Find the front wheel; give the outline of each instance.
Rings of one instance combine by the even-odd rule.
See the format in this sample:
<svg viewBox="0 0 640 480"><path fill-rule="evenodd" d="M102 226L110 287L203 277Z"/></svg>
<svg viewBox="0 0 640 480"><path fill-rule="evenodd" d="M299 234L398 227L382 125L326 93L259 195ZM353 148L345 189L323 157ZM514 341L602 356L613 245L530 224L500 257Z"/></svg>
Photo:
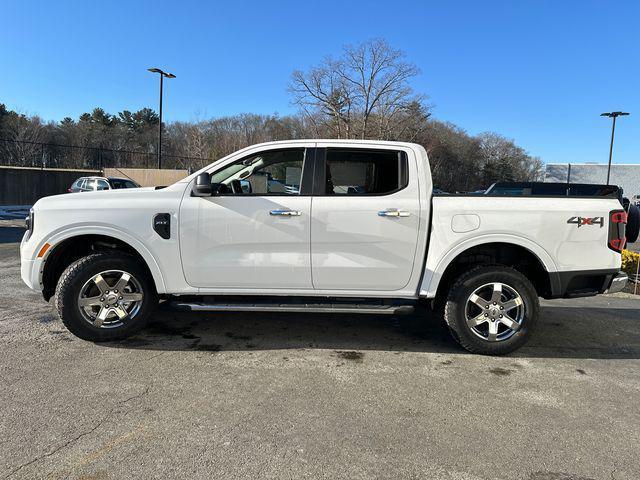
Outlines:
<svg viewBox="0 0 640 480"><path fill-rule="evenodd" d="M63 273L58 282L55 295L55 306L64 325L75 335L82 339L96 342L121 339L129 336L142 328L158 302L154 284L145 268L135 258L125 254L105 252L88 255L71 264Z"/></svg>
<svg viewBox="0 0 640 480"><path fill-rule="evenodd" d="M502 355L515 350L523 345L529 338L538 318L539 302L535 288L525 276L513 268L502 266L484 266L475 268L459 277L451 287L444 309L444 317L452 335L458 343L470 352L488 355Z"/></svg>

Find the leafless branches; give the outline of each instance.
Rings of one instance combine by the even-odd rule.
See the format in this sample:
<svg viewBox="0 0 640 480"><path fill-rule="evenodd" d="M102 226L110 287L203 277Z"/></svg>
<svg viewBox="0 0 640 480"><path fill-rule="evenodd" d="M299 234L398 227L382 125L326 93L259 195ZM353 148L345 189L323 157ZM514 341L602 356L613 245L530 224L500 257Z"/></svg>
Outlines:
<svg viewBox="0 0 640 480"><path fill-rule="evenodd" d="M430 116L423 96L415 95L409 81L420 72L416 66L405 61L403 52L393 49L385 40L377 39L362 44L346 46L339 60L328 57L319 65L306 72L294 71L292 75L289 90L304 114L325 127L330 135L339 138L369 138L390 139L403 134L410 114L420 110L423 115Z"/></svg>

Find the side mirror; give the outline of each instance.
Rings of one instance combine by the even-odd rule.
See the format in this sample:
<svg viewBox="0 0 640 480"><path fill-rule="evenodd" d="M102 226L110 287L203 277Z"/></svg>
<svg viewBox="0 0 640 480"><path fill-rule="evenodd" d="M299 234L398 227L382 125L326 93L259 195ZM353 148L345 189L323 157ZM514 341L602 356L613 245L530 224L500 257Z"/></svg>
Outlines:
<svg viewBox="0 0 640 480"><path fill-rule="evenodd" d="M199 174L196 178L195 184L192 192L193 196L200 197L204 197L211 196L212 194L211 177L209 173L206 172Z"/></svg>

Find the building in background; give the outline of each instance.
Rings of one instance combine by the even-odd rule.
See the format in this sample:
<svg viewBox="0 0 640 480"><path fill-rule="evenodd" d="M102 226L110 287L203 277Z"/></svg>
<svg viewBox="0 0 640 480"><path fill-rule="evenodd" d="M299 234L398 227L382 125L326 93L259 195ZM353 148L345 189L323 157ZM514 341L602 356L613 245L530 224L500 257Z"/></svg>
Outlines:
<svg viewBox="0 0 640 480"><path fill-rule="evenodd" d="M607 176L607 164L585 163L587 164L547 164L544 177L544 182L586 183L605 184ZM640 164L620 164L611 166L611 174L610 183L618 186L622 188L625 196L631 198L636 195L640 195Z"/></svg>

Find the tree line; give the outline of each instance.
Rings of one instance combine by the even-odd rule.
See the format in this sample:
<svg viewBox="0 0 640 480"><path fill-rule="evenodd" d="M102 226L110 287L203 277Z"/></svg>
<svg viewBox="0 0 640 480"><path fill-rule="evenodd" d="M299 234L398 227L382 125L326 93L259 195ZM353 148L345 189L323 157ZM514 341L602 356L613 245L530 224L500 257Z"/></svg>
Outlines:
<svg viewBox="0 0 640 480"><path fill-rule="evenodd" d="M288 88L293 102L299 109L298 113L284 116L246 113L191 122L176 121L163 124L163 163L165 167L195 169L245 146L266 141L313 138L376 139L416 142L424 146L429 155L435 186L446 191L471 191L486 187L496 181L526 181L539 179L543 163L510 140L492 131L472 136L456 125L432 118L433 109L424 95L413 92L410 81L420 72L416 66L405 59L404 53L393 48L385 40L377 39L357 45L345 46L338 59L329 57L307 71L293 71ZM135 112L126 111L111 114L98 107L76 119L67 117L58 122L45 122L41 118L12 111L0 105L0 163L78 168L154 166L157 145L158 115L148 107Z"/></svg>

